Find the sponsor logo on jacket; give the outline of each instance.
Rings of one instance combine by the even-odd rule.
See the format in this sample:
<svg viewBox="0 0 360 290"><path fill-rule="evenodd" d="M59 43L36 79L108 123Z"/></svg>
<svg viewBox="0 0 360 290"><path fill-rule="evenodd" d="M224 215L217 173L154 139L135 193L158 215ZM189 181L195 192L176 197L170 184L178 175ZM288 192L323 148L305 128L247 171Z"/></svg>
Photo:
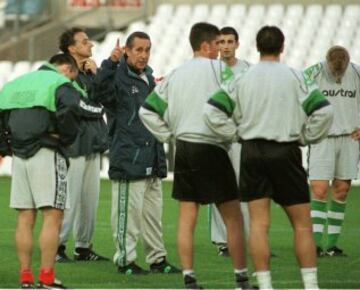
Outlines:
<svg viewBox="0 0 360 290"><path fill-rule="evenodd" d="M356 90L346 90L342 89L336 90L332 89L334 90L324 90L321 92L325 95L324 96L330 97L334 97L339 96L344 97L355 98L356 96Z"/></svg>
<svg viewBox="0 0 360 290"><path fill-rule="evenodd" d="M139 90L137 86L133 85L131 88L131 93L134 94L138 94L139 92Z"/></svg>

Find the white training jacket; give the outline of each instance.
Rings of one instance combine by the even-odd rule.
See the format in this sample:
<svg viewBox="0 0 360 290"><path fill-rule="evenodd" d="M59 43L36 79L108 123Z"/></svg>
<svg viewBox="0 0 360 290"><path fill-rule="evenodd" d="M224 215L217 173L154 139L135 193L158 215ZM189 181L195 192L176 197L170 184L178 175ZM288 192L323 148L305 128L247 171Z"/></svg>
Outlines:
<svg viewBox="0 0 360 290"><path fill-rule="evenodd" d="M250 67L247 71L237 74L235 78L225 82L220 90L210 98L204 109L204 118L209 128L224 140L230 141L239 137L244 140L261 139L271 140L279 142L289 142L296 141L302 144L315 143L326 137L332 122L333 114L331 105L320 92L313 79L307 78L304 74L276 61L260 61L259 63Z"/></svg>
<svg viewBox="0 0 360 290"><path fill-rule="evenodd" d="M190 142L215 144L226 149L228 145L206 125L202 114L204 106L212 94L219 89L223 80L230 78L232 74L231 70L222 62L218 60L212 60L202 57L197 57L188 61L164 78L162 82L156 86L153 92L148 96L139 112L140 117L144 124L153 135L161 142L167 142L172 138Z"/></svg>
<svg viewBox="0 0 360 290"><path fill-rule="evenodd" d="M336 136L350 134L356 129L360 127L360 67L350 62L341 80L341 83L337 83L330 71L330 69L325 61L312 66L305 70L305 74L309 75L309 77L314 78L321 91L332 105L334 112L334 120L329 132L329 136Z"/></svg>

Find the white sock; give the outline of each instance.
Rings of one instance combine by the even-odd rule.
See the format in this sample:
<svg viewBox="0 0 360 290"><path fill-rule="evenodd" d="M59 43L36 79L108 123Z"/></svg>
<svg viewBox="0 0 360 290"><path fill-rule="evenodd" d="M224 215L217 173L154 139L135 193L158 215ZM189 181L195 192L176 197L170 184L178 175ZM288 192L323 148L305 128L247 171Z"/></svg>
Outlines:
<svg viewBox="0 0 360 290"><path fill-rule="evenodd" d="M248 269L246 268L242 268L244 269L234 269L234 273L237 274L243 274L247 275L247 273Z"/></svg>
<svg viewBox="0 0 360 290"><path fill-rule="evenodd" d="M301 268L301 273L305 290L317 290L319 289L318 285L317 272L317 268L315 267L313 268Z"/></svg>
<svg viewBox="0 0 360 290"><path fill-rule="evenodd" d="M235 280L236 286L235 290L238 290L249 289L250 287L249 281L247 273L247 268L242 268L244 269L234 269L235 276Z"/></svg>
<svg viewBox="0 0 360 290"><path fill-rule="evenodd" d="M184 276L188 275L194 277L195 279L195 274L193 270L194 269L184 269L182 272L183 276Z"/></svg>
<svg viewBox="0 0 360 290"><path fill-rule="evenodd" d="M270 271L258 271L260 272L256 272L256 275L257 281L259 285L260 290L272 290L273 288L272 289L271 275Z"/></svg>

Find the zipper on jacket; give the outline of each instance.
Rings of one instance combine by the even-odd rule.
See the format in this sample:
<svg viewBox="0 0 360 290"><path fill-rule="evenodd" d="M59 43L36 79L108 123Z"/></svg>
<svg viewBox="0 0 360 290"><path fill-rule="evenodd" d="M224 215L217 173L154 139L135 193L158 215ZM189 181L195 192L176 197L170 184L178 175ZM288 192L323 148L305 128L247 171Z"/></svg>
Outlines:
<svg viewBox="0 0 360 290"><path fill-rule="evenodd" d="M130 126L134 119L136 115L136 111L134 109L133 113L128 122L127 125Z"/></svg>
<svg viewBox="0 0 360 290"><path fill-rule="evenodd" d="M136 162L140 152L140 149L137 149L136 151L133 159L132 164L136 164L134 163Z"/></svg>

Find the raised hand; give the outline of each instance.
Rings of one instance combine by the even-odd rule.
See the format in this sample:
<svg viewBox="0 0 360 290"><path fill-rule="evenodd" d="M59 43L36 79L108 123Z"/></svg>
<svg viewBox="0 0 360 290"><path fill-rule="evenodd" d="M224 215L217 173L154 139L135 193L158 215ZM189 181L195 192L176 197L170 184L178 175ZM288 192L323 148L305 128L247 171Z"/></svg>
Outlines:
<svg viewBox="0 0 360 290"><path fill-rule="evenodd" d="M118 62L122 56L123 54L123 49L120 45L119 37L116 42L115 48L112 50L111 55L111 60L114 62Z"/></svg>

